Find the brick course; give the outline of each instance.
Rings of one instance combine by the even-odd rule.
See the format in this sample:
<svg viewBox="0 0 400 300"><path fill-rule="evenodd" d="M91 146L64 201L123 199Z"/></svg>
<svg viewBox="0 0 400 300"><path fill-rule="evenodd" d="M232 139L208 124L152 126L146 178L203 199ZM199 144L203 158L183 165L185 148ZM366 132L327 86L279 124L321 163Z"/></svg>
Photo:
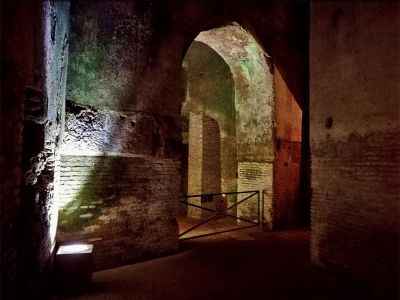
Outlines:
<svg viewBox="0 0 400 300"><path fill-rule="evenodd" d="M399 251L398 239L400 224L399 208L400 182L400 133L377 133L363 141L361 150L357 151L351 146L352 142L345 143L321 145L313 151L312 162L312 218L311 259L316 264L342 270L360 276L365 279L374 278L382 284L390 283L398 274L398 265L396 261ZM376 274L381 274L381 278L376 278ZM393 214L398 216L393 218Z"/></svg>
<svg viewBox="0 0 400 300"><path fill-rule="evenodd" d="M238 191L249 191L264 190L267 195L272 195L273 177L273 166L272 162L239 162L238 167ZM257 219L257 196L254 196L237 206L238 216L256 221ZM272 199L268 196L264 198L264 208L263 223L270 227L272 207ZM250 194L238 194L238 201L250 195ZM262 213L262 209L260 205L260 214ZM261 192L259 197L262 197Z"/></svg>
<svg viewBox="0 0 400 300"><path fill-rule="evenodd" d="M96 270L112 267L140 260L176 250L178 246L176 216L179 191L179 183L175 179L179 174L180 162L173 159L158 159L137 155L120 154L119 156L62 156L60 211L60 217L58 231L58 242L74 241L79 240L94 243L94 266Z"/></svg>

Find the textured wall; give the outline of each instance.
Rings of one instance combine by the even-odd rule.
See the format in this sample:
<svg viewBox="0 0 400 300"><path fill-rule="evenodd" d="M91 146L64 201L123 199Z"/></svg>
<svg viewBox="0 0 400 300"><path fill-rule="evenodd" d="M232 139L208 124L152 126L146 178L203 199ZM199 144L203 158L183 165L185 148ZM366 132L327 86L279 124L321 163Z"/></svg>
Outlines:
<svg viewBox="0 0 400 300"><path fill-rule="evenodd" d="M183 64L186 71L186 99L182 106L182 114L186 115L191 111L198 112L202 112L218 121L221 131L221 137L233 137L236 135L235 124L235 105L234 101L235 93L235 84L229 66L219 54L208 45L198 41L194 41L189 48L185 56Z"/></svg>
<svg viewBox="0 0 400 300"><path fill-rule="evenodd" d="M102 269L148 258L176 250L178 245L176 217L179 188L180 128L174 113L177 109L172 99L179 99L180 87L166 79L169 61L157 61L158 46L154 29L158 13L151 6L139 3L103 2L99 3L71 3L71 49L67 88L68 103L63 148L60 217L58 236L60 242L79 240L94 243L95 269ZM153 68L157 65L157 73Z"/></svg>
<svg viewBox="0 0 400 300"><path fill-rule="evenodd" d="M222 5L215 3L135 2L71 2L71 40L68 73L67 96L70 106L67 116L63 153L66 157L97 157L143 155L152 159L171 159L177 162L181 160L181 107L184 97L182 86L182 61L189 46L201 31L236 21L246 26L271 55L276 54L276 64L282 66L285 79L295 95L302 94L306 80L301 74L306 69L302 59L307 53L305 43L294 37L302 34L304 28L299 26L304 18L304 10L307 6L295 5L291 8L284 5L256 4L242 4ZM255 121L264 124L260 106L252 106L252 110L245 110L246 102L239 110L248 113L240 118L243 141L242 161L269 161L273 147L272 138L272 127L267 133L253 134L257 129ZM259 81L259 89L264 89L258 74L260 67L251 60L255 57L265 60L263 52L252 44L248 45L244 59L237 67L248 77ZM230 174L222 183L231 186L236 180L233 167L227 163L223 163L222 175ZM263 98L256 88L249 88L250 106L260 99L263 106L271 97ZM221 145L230 145L220 158L236 151L231 136L221 136ZM288 74L291 65L300 71L293 75ZM170 226L168 235L175 236L177 228ZM169 199L178 199L178 193L170 191ZM265 22L269 17L276 18L279 22ZM60 228L59 235L68 233L66 228ZM100 176L101 183L106 187L108 182ZM272 40L280 41L274 49ZM160 212L161 219L170 216ZM180 174L173 178L180 183ZM228 112L237 112L238 106L234 111L230 107ZM93 170L102 169L101 163ZM282 57L281 49L288 54ZM300 14L294 11L300 8ZM191 16L189 23L187 16ZM265 13L259 14L262 9Z"/></svg>
<svg viewBox="0 0 400 300"><path fill-rule="evenodd" d="M302 112L296 100L283 79L279 70L275 65L274 73L275 111L275 150L274 165L273 210L273 228L278 229L299 226L301 216L300 203L300 176L305 174L300 174L300 170L302 131ZM266 198L270 198L270 195L265 195Z"/></svg>
<svg viewBox="0 0 400 300"><path fill-rule="evenodd" d="M202 185L202 194L213 193L221 193L221 154L220 131L218 121L204 115L203 120L202 145L203 149L202 166L202 175L201 179ZM211 209L215 209L220 206L220 196L213 196L213 202L207 203L203 203L203 206ZM212 213L206 211L202 211L202 216L208 216Z"/></svg>
<svg viewBox="0 0 400 300"><path fill-rule="evenodd" d="M179 80L170 80L171 73L182 60L179 52L169 53L168 45L163 45L166 56L164 60L160 55L162 40L168 36L161 37L162 27L168 26L163 12L151 4L143 2L110 1L97 3L83 2L71 3L71 48L70 61L68 69L68 79L67 98L83 105L95 107L99 109L111 109L119 111L140 111L149 112L162 111L164 115L177 115L180 108L180 102L170 100L179 98L181 90Z"/></svg>
<svg viewBox="0 0 400 300"><path fill-rule="evenodd" d="M239 162L238 169L238 191L256 191L264 188L265 195L271 195L273 185L272 181L273 173L273 166L272 162ZM253 196L238 206L237 211L238 216L256 221L257 219L258 200L257 196ZM264 199L264 215L261 215L263 223L270 228L272 223L272 199L265 196ZM238 194L238 202L252 194ZM260 205L260 213L262 213L262 208ZM260 197L262 197L261 192L260 193Z"/></svg>
<svg viewBox="0 0 400 300"><path fill-rule="evenodd" d="M310 121L312 161L312 224L311 257L314 264L352 274L369 283L368 288L374 291L383 288L386 294L380 298L397 298L399 274L399 193L400 146L399 141L399 81L400 77L399 46L399 4L357 3L339 4L311 3L310 63L310 97L311 117Z"/></svg>
<svg viewBox="0 0 400 300"><path fill-rule="evenodd" d="M201 179L202 183L202 193L216 193L221 192L221 155L220 134L220 130L218 122L210 117L205 116L203 117L202 144L203 152L202 167L202 175Z"/></svg>
<svg viewBox="0 0 400 300"><path fill-rule="evenodd" d="M1 99L1 214L1 267L2 281L1 298L14 298L16 291L17 263L17 239L14 225L17 220L20 203L21 153L22 149L23 114L24 86L29 82L33 72L34 64L34 40L37 34L34 30L33 22L40 20L33 4L16 7L9 3L1 8L1 72L2 76ZM24 16L31 14L30 22L23 23ZM23 33L19 34L20 27L24 28ZM16 45L17 51L13 50Z"/></svg>
<svg viewBox="0 0 400 300"><path fill-rule="evenodd" d="M268 190L272 195L272 170L268 172L264 171L264 165L269 164L272 168L273 146L273 124L274 116L273 112L274 100L271 71L264 52L251 35L236 24L201 32L187 52L184 65L187 70L187 99L183 106L183 113L190 110L203 111L217 120L221 129L221 159L223 191ZM257 213L257 202L253 200L240 205L240 214L254 217ZM272 202L270 198L266 200L265 221L271 222L270 214ZM244 165L249 164L254 167L243 172L238 165L238 161ZM203 153L201 157L206 158L208 153ZM253 171L259 175L252 176Z"/></svg>
<svg viewBox="0 0 400 300"><path fill-rule="evenodd" d="M7 262L1 263L6 269L8 283L2 293L13 293L12 289L17 285L17 293L20 298L43 296L42 289L46 285L47 273L51 265L57 219L56 199L54 186L57 181L58 150L63 119L63 110L65 99L65 85L68 48L69 6L68 2L58 3L41 3L7 4L2 11L2 73L7 74L2 95L2 112L9 114L2 125L2 150L4 143L11 142L7 146L14 154L2 153L2 162L9 161L14 163L5 167L8 179L5 183L4 190L11 194L1 196L10 203L2 207L2 236L8 240L2 240L2 251L6 251L2 256ZM3 128L10 132L4 135ZM11 138L10 133L15 136Z"/></svg>
<svg viewBox="0 0 400 300"><path fill-rule="evenodd" d="M157 157L178 157L180 148L178 127L174 118L166 116L135 111L125 111L103 110L99 111L93 108L78 105L68 100L65 128L66 131L63 138L62 150L64 153L85 152L107 152L144 154Z"/></svg>
<svg viewBox="0 0 400 300"><path fill-rule="evenodd" d="M210 30L200 33L196 40L206 44L219 54L225 61L229 67L233 77L235 88L234 92L235 102L235 126L231 129L235 131L238 161L266 160L270 160L273 155L273 125L274 115L273 110L274 102L273 79L267 58L267 55L251 34L236 24Z"/></svg>
<svg viewBox="0 0 400 300"><path fill-rule="evenodd" d="M191 164L191 160L194 155L194 151L200 151L198 155L202 158L203 171L204 176L201 176L196 179L202 182L201 189L203 193L224 191L227 192L236 190L236 170L237 166L236 159L236 139L234 95L234 84L231 72L229 67L219 54L207 45L200 42L194 41L188 50L184 60L184 67L186 71L186 84L187 88L185 101L182 106L182 114L185 119L189 113L198 113L202 119L201 128L195 128L192 119L192 125L189 126L189 151L191 155L189 158L189 168L194 170L196 163ZM218 135L213 138L218 142L219 150L212 146L211 132L207 129L212 123L205 120L215 120L218 131ZM206 179L218 175L219 187L214 184L210 185ZM203 141L199 140L202 146L201 150L197 145L191 143L198 139L203 139ZM197 189L189 186L191 190L190 195ZM195 182L192 180L188 183L196 186ZM218 161L212 161L216 157ZM216 181L210 179L210 183ZM213 163L219 163L214 166Z"/></svg>
<svg viewBox="0 0 400 300"><path fill-rule="evenodd" d="M256 190L265 190L272 194L272 171L266 171L273 160L274 153L273 142L274 112L274 101L273 78L267 55L251 34L236 24L210 30L200 33L196 40L206 43L213 49L225 60L229 67L235 83L235 139L237 166L236 174L237 191ZM238 216L246 216L253 219L257 214L258 205L255 196L250 201L246 201L238 206L237 210ZM271 198L266 198L263 218L266 223L271 222ZM236 200L240 200L249 195L239 195Z"/></svg>
<svg viewBox="0 0 400 300"><path fill-rule="evenodd" d="M187 195L197 195L201 194L202 190L202 176L203 168L202 170L203 150L203 115L197 113L191 112L189 116L189 130L190 134L189 136L188 167L188 178ZM202 210L192 207L188 206L187 212L189 217L201 218L201 214ZM197 205L201 204L200 198L195 197L195 198L190 199L190 203Z"/></svg>
<svg viewBox="0 0 400 300"><path fill-rule="evenodd" d="M177 195L179 188L178 182L174 179L178 176L180 164L175 160L169 159L157 159L140 155L119 154L119 155L86 156L62 155L61 191L58 234L58 241L62 243L66 241L85 241L94 244L93 261L96 270L134 262L170 252L177 249L177 228L176 221L177 201L170 195Z"/></svg>
<svg viewBox="0 0 400 300"><path fill-rule="evenodd" d="M195 195L221 192L221 156L220 133L220 129L217 121L203 114L198 114L191 111L190 116L189 133L190 131L189 140L188 173L189 177L188 186L188 195ZM203 218L209 216L211 212L188 206L188 216L196 218ZM215 203L219 200L215 196L213 202L201 203L199 196L193 198L188 198L189 202L207 208L214 209L219 206Z"/></svg>
<svg viewBox="0 0 400 300"><path fill-rule="evenodd" d="M71 4L71 30L68 98L84 106L84 110L91 106L103 114L103 109L112 109L107 118L114 127L120 117L122 130L115 126L114 132L124 137L113 141L104 156L120 156L145 153L155 159L178 158L180 137L180 115L183 96L181 86L182 60L188 48L196 36L202 31L236 21L247 29L273 58L290 90L301 104L308 86L307 71L308 41L307 37L308 3L236 2L228 4L221 2L144 2L136 3L118 2L73 2ZM56 219L53 211L50 217L52 194L57 195L57 145L60 141L59 132L63 130L62 99L64 91L62 83L66 68L66 52L68 48L68 40L64 34L68 31L67 2L24 3L20 2L6 3L2 1L2 41L2 87L1 96L2 114L1 142L2 185L2 273L7 272L11 289L15 286L17 248L26 249L22 255L21 272L26 284L31 278L38 278L37 273L48 256L52 240L51 223ZM99 131L81 123L81 131L74 124L67 142L71 150L97 156L102 149L98 148L98 133L93 133L93 138L84 135L88 131ZM140 125L142 121L152 123L152 135L133 129L136 122ZM86 119L95 126L100 125L96 116L79 115L79 108L71 118ZM31 188L28 194L23 186L24 210L20 209L21 181L25 184L28 177ZM40 285L34 279L29 286L22 284L19 291L29 293L29 297L34 297L30 290ZM144 148L132 146L136 142L130 139L136 135L141 138ZM46 6L46 22L42 17L42 6ZM65 156L79 156L83 153L70 153ZM26 126L22 137L23 118ZM123 144L122 139L128 139L128 145ZM82 134L82 141L76 137ZM171 200L177 196L171 193Z"/></svg>
<svg viewBox="0 0 400 300"><path fill-rule="evenodd" d="M64 136L62 148L59 222L57 238L60 243L79 240L94 243L94 263L97 270L141 260L177 249L177 226L175 222L180 184L176 179L179 175L180 164L176 144L176 134L174 119L157 115L152 115L141 112L123 112L111 110L96 110L68 101Z"/></svg>

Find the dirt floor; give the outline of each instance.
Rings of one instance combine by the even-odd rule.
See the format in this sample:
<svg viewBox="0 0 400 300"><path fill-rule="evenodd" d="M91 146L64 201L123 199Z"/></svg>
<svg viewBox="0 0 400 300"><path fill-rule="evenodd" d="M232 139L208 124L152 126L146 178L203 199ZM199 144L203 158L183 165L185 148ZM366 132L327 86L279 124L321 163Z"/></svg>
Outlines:
<svg viewBox="0 0 400 300"><path fill-rule="evenodd" d="M309 230L298 230L272 233L252 228L202 238L189 240L181 242L179 253L173 255L144 262L94 273L90 289L71 296L58 296L53 299L133 299L137 300L146 299L176 299L180 300L199 299L211 300L232 299L370 299L364 287L357 287L343 279L335 279L324 272L310 266L309 261Z"/></svg>

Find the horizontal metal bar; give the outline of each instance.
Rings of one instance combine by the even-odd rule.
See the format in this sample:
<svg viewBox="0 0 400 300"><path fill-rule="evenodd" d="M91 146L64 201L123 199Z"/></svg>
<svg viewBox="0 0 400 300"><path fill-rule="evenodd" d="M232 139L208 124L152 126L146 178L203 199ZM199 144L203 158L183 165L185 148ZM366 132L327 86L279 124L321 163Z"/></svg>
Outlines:
<svg viewBox="0 0 400 300"><path fill-rule="evenodd" d="M269 196L267 197L272 198L272 194L268 194L265 190L261 190L264 192L262 192L263 194Z"/></svg>
<svg viewBox="0 0 400 300"><path fill-rule="evenodd" d="M198 235L190 237L184 238L183 238L178 239L182 241L185 240L189 240L191 239L203 237L210 236L223 233L234 231L250 228L258 226L256 225L251 225L246 227L236 228L227 230L216 232L206 234Z"/></svg>
<svg viewBox="0 0 400 300"><path fill-rule="evenodd" d="M216 212L215 210L209 209L205 207L200 206L184 201L180 201L180 202L189 206L191 206L202 209L208 211L212 212Z"/></svg>
<svg viewBox="0 0 400 300"><path fill-rule="evenodd" d="M184 233L179 234L179 238L180 237L185 234L204 224L216 217L216 215L213 216L208 218L204 221L190 228L183 232Z"/></svg>
<svg viewBox="0 0 400 300"><path fill-rule="evenodd" d="M228 195L235 194L252 193L258 193L258 191L243 191L241 192L226 192L216 193L206 194L190 195L186 195L178 197L180 198L185 198L198 197L205 196L222 195Z"/></svg>
<svg viewBox="0 0 400 300"><path fill-rule="evenodd" d="M232 215L228 214L226 214L224 215L235 219L236 219L246 222L251 223L256 225L260 224L259 223L246 219Z"/></svg>
<svg viewBox="0 0 400 300"><path fill-rule="evenodd" d="M240 204L250 198L256 195L257 193L258 195L258 191L256 192L255 192L251 195L243 199L235 204L228 208L226 209L228 210Z"/></svg>

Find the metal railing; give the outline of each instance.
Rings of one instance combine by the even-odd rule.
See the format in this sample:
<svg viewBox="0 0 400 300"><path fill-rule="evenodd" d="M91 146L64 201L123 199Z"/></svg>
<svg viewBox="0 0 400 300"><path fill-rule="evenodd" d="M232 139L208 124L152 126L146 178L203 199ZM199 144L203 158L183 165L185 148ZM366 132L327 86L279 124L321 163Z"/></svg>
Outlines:
<svg viewBox="0 0 400 300"><path fill-rule="evenodd" d="M207 194L191 195L181 196L180 199L187 199L185 200L180 200L180 203L212 213L214 214L209 217L179 234L179 240L185 240L202 237L234 231L254 227L261 227L261 223L262 221L260 208L264 206L261 202L263 201L263 197L260 197L260 191L243 191L241 192L236 192L214 193ZM223 217L221 216L232 218L247 223L252 224L247 226L225 230L191 236L189 237L183 237L183 236L197 228L209 222L214 219ZM237 195L241 194L251 194L223 210L223 212L213 209L192 203L188 202L190 198L200 198L202 203L212 202L216 195L217 196L227 197L229 195ZM245 218L230 214L228 211L253 198L256 197L257 201L257 221L255 221Z"/></svg>

